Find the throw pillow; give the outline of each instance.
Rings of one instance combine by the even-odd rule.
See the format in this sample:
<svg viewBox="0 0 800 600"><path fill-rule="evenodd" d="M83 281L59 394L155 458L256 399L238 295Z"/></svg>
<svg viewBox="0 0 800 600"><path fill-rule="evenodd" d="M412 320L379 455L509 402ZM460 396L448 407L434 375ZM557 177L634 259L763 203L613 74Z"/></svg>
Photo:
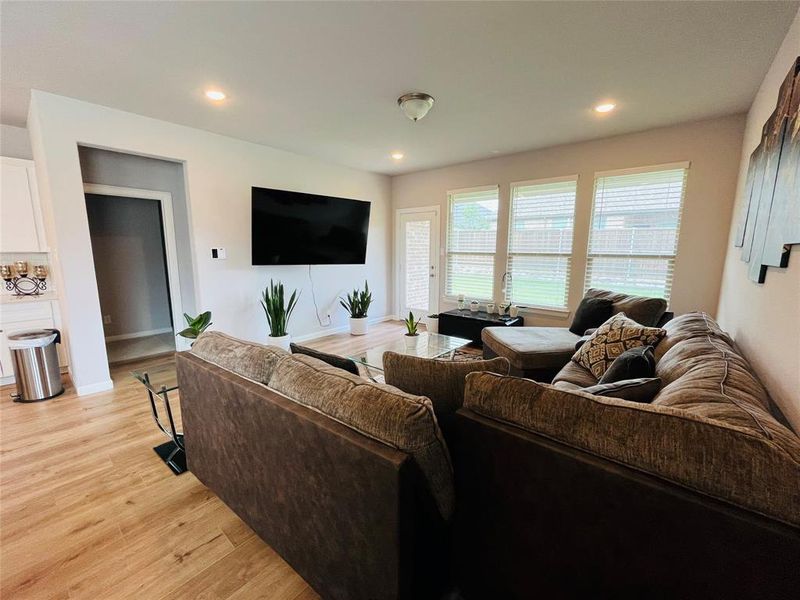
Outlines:
<svg viewBox="0 0 800 600"><path fill-rule="evenodd" d="M589 370L598 379L602 378L605 372L614 360L628 349L649 345L654 347L665 335L665 330L659 328L645 327L626 317L624 313L618 313L610 318L597 329L586 343L581 346L571 359Z"/></svg>
<svg viewBox="0 0 800 600"><path fill-rule="evenodd" d="M613 300L606 298L600 298L584 297L576 310L572 323L569 328L569 331L582 337L588 329L600 327L612 314L613 306Z"/></svg>
<svg viewBox="0 0 800 600"><path fill-rule="evenodd" d="M612 362L598 382L599 384L603 384L632 379L653 377L655 373L655 360L652 346L640 346L625 351Z"/></svg>
<svg viewBox="0 0 800 600"><path fill-rule="evenodd" d="M619 381L612 383L600 384L582 389L581 391L593 394L598 396L611 397L635 402L646 403L651 403L660 390L661 386L661 378L638 378Z"/></svg>
<svg viewBox="0 0 800 600"><path fill-rule="evenodd" d="M491 372L508 376L510 365L508 359L501 357L486 360L464 361L446 361L422 358L386 351L383 356L384 377L386 383L410 394L427 397L431 400L435 414L443 429L448 425L444 422L462 406L467 374L480 371Z"/></svg>
<svg viewBox="0 0 800 600"><path fill-rule="evenodd" d="M320 351L293 343L289 343L292 354L300 354L310 356L320 360L331 366L342 369L355 375L359 375L359 371L357 365L353 360Z"/></svg>

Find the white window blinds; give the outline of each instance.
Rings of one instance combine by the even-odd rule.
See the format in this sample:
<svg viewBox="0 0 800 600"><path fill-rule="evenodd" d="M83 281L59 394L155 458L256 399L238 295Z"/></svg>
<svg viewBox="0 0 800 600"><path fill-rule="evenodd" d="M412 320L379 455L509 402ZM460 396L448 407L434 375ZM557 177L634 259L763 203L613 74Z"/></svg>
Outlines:
<svg viewBox="0 0 800 600"><path fill-rule="evenodd" d="M445 289L445 295L452 297L462 294L467 298L487 300L493 297L494 260L496 244L499 196L497 185L489 188L478 188L448 193L448 226Z"/></svg>
<svg viewBox="0 0 800 600"><path fill-rule="evenodd" d="M673 272L688 164L674 167L596 177L585 288L594 287L638 295L669 299L672 285Z"/></svg>
<svg viewBox="0 0 800 600"><path fill-rule="evenodd" d="M512 185L507 272L512 276L507 286L507 299L519 305L566 308L570 273L577 180L573 179L526 183Z"/></svg>

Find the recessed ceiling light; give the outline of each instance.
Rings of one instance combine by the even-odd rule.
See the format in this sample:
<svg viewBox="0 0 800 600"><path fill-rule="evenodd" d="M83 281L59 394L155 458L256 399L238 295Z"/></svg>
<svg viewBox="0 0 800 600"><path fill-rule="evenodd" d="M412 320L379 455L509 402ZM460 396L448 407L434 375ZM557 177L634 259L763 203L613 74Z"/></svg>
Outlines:
<svg viewBox="0 0 800 600"><path fill-rule="evenodd" d="M400 160L404 158L404 153L397 151L391 153L391 158L395 159L396 160Z"/></svg>
<svg viewBox="0 0 800 600"><path fill-rule="evenodd" d="M214 89L210 89L205 91L205 96L209 99L216 102L224 100L226 98L226 94L219 90Z"/></svg>
<svg viewBox="0 0 800 600"><path fill-rule="evenodd" d="M611 111L615 109L616 105L615 103L603 103L595 106L594 109L597 112L602 113L606 113Z"/></svg>

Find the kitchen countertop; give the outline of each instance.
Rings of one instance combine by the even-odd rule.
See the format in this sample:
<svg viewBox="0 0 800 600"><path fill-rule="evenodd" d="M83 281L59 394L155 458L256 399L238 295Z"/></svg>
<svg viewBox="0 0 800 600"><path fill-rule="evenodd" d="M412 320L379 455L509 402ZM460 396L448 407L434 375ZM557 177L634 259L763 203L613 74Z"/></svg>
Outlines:
<svg viewBox="0 0 800 600"><path fill-rule="evenodd" d="M39 302L54 301L58 299L56 292L44 292L38 295L26 296L16 296L8 293L0 294L0 304L7 305L20 304L34 302Z"/></svg>

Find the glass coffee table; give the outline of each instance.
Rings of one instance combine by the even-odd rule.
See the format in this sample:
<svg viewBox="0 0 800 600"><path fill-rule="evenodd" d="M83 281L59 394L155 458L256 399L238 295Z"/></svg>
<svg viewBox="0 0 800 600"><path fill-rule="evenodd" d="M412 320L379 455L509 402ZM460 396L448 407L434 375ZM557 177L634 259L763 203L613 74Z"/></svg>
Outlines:
<svg viewBox="0 0 800 600"><path fill-rule="evenodd" d="M468 339L433 333L424 332L419 334L413 344L409 343L404 335L400 335L396 341L375 347L347 357L370 370L372 369L383 371L383 356L385 352L390 351L409 356L432 359L447 356L452 357L457 349L472 342Z"/></svg>
<svg viewBox="0 0 800 600"><path fill-rule="evenodd" d="M133 376L144 385L148 393L153 418L157 427L171 440L153 448L156 453L172 471L176 476L188 471L183 440L183 434L177 431L170 402L169 393L178 390L178 385L176 368L174 360L149 367L145 370L132 372ZM159 413L158 400L163 404L167 420L165 424Z"/></svg>

